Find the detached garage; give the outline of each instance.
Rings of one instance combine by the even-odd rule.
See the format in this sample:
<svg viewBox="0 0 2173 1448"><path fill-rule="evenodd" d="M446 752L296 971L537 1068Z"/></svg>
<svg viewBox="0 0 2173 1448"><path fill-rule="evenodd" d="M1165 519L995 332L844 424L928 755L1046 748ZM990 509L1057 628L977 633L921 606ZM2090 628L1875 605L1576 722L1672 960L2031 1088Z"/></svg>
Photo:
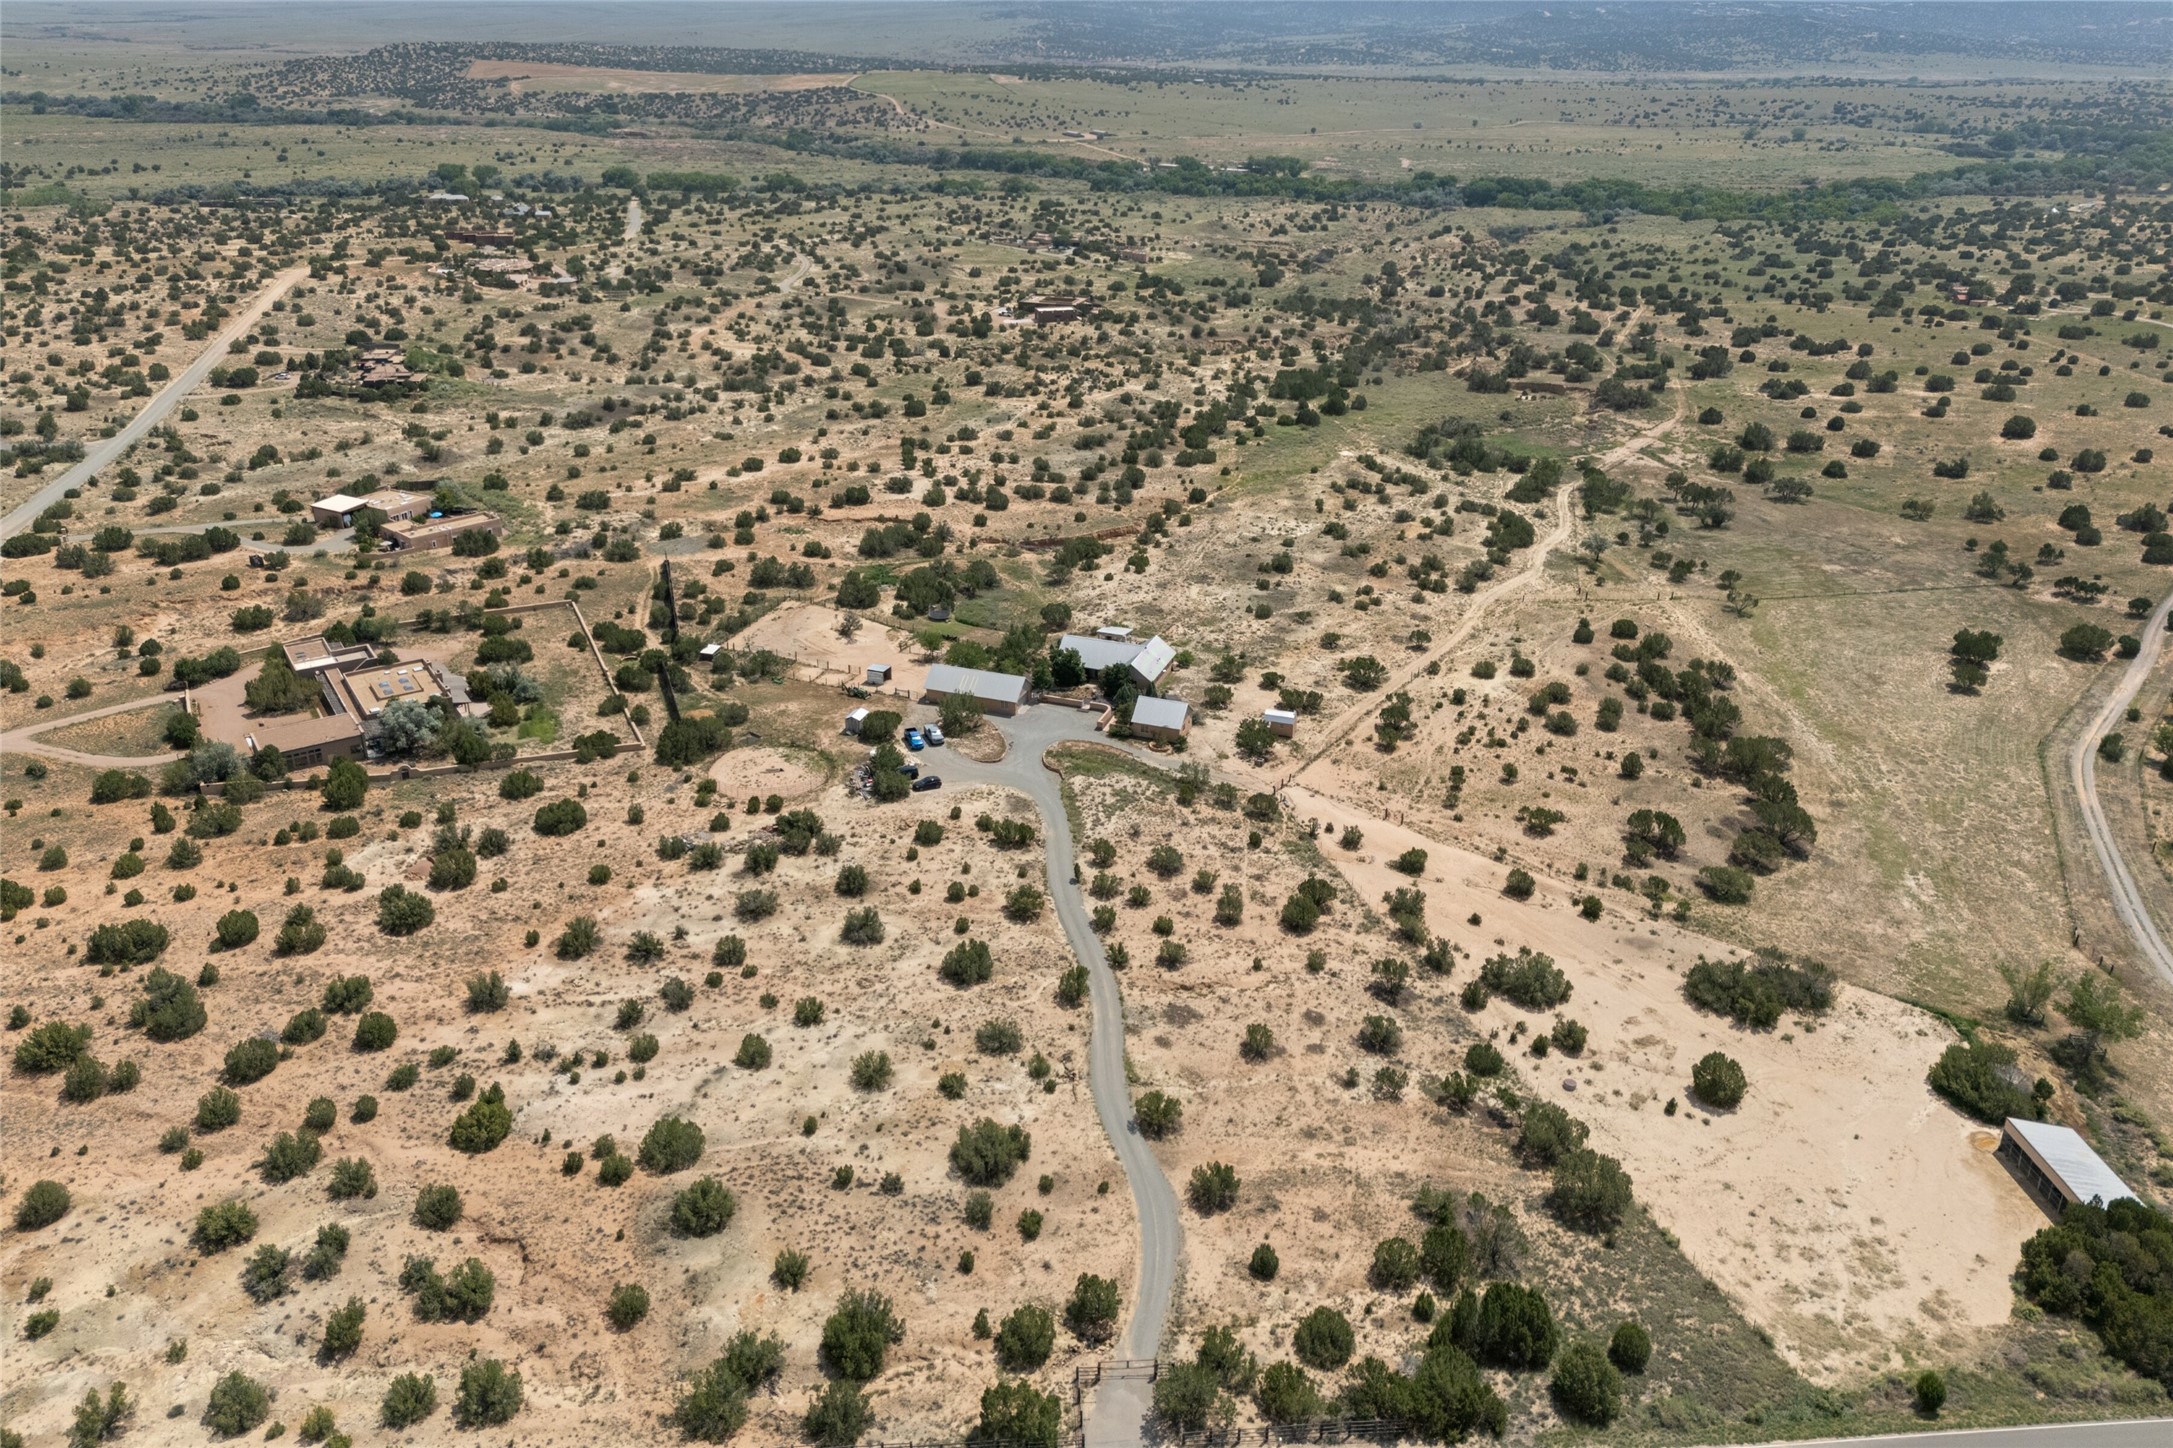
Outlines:
<svg viewBox="0 0 2173 1448"><path fill-rule="evenodd" d="M929 668L924 685L924 700L937 703L953 694L964 694L976 700L984 713L1008 717L1015 714L1024 702L1029 683L1026 677L937 663Z"/></svg>
<svg viewBox="0 0 2173 1448"><path fill-rule="evenodd" d="M2009 1117L2005 1123L1998 1153L2056 1216L2071 1204L2095 1202L2102 1205L2135 1195L2079 1134L2067 1127Z"/></svg>

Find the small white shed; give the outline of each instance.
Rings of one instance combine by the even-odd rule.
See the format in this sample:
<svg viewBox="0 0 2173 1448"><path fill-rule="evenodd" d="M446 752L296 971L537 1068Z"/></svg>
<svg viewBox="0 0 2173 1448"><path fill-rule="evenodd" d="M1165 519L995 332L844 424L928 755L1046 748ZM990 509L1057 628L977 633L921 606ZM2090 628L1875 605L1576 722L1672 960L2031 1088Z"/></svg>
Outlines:
<svg viewBox="0 0 2173 1448"><path fill-rule="evenodd" d="M863 706L851 710L844 718L844 732L848 735L857 736L870 714L870 710Z"/></svg>
<svg viewBox="0 0 2173 1448"><path fill-rule="evenodd" d="M1262 718L1277 736L1287 738L1294 736L1298 715L1293 711L1277 708L1270 708L1263 711Z"/></svg>
<svg viewBox="0 0 2173 1448"><path fill-rule="evenodd" d="M893 666L887 663L877 663L866 666L865 684L869 686L887 686L892 682Z"/></svg>

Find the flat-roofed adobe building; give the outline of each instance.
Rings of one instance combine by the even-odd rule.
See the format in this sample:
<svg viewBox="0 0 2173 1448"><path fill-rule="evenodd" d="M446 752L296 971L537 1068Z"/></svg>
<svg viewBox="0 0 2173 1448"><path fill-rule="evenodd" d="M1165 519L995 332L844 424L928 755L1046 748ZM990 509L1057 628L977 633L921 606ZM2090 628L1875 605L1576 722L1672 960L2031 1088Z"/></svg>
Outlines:
<svg viewBox="0 0 2173 1448"><path fill-rule="evenodd" d="M310 508L313 521L320 527L339 529L353 526L357 515L366 509L382 513L389 521L400 522L427 514L432 502L432 495L393 490L358 496L340 493L315 501Z"/></svg>
<svg viewBox="0 0 2173 1448"><path fill-rule="evenodd" d="M491 513L479 511L462 511L442 514L427 513L409 518L391 520L380 526L378 534L381 545L389 552L425 551L453 547L457 539L466 534L487 532L495 536L503 536L503 525L500 519Z"/></svg>
<svg viewBox="0 0 2173 1448"><path fill-rule="evenodd" d="M488 711L470 695L465 679L434 660L419 658L381 660L377 650L368 644L341 644L316 635L281 644L281 651L296 673L315 681L319 692L314 708L284 713L251 715L242 708L239 685L224 702L203 701L203 720L206 732L254 755L275 747L292 770L316 768L338 759L367 757L377 720L387 706L401 699L423 704L438 700L455 713L470 718Z"/></svg>

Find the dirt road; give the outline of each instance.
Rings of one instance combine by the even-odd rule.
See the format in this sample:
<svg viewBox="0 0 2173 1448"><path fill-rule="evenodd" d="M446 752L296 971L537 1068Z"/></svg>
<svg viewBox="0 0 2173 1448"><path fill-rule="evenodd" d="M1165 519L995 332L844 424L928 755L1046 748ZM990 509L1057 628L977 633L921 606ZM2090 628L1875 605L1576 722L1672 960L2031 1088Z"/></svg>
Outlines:
<svg viewBox="0 0 2173 1448"><path fill-rule="evenodd" d="M1570 500L1576 484L1564 484L1554 497L1555 524L1532 551L1525 568L1476 593L1453 631L1388 679L1382 688L1351 705L1327 724L1319 744L1275 779L1277 790L1296 783L1377 711L1381 701L1423 675L1428 663L1444 660L1470 635L1496 603L1535 584L1553 553L1568 541L1575 522ZM1617 467L1674 429L1686 414L1687 395L1677 388L1672 416L1645 428L1600 457L1600 467Z"/></svg>
<svg viewBox="0 0 2173 1448"><path fill-rule="evenodd" d="M2148 969L2167 985L2173 987L2173 952L2155 921L2101 806L2096 783L2097 748L2100 741L2120 721L2159 659L2169 616L2173 616L2173 594L2169 594L2155 609L2141 631L2142 647L2097 715L2076 739L2069 763L2083 829L2105 882L2114 912L2127 929Z"/></svg>
<svg viewBox="0 0 2173 1448"><path fill-rule="evenodd" d="M112 463L159 424L188 393L203 382L213 368L229 355L228 343L246 334L279 296L310 273L306 263L281 272L233 316L229 323L206 342L200 354L145 405L138 415L111 438L101 440L89 448L83 460L40 489L0 520L0 537L10 537L29 527L46 507L61 499L68 489L81 487L91 476Z"/></svg>

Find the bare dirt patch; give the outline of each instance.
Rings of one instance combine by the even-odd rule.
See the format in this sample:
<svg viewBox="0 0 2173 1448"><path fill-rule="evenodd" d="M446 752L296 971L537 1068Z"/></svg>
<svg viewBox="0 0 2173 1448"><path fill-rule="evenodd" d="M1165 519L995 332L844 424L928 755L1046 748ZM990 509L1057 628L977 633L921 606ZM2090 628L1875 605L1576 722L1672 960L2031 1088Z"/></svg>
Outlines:
<svg viewBox="0 0 2173 1448"><path fill-rule="evenodd" d="M1411 846L1427 849L1427 924L1477 959L1526 947L1552 955L1576 989L1560 1012L1534 1016L1499 998L1468 1020L1499 1039L1521 1018L1542 1034L1557 1014L1583 1021L1593 1038L1580 1057L1515 1058L1530 1089L1588 1123L1597 1148L1620 1157L1654 1218L1681 1238L1684 1251L1807 1376L1828 1381L1894 1366L1903 1351L1953 1332L2005 1323L2013 1301L2006 1277L2023 1241L2046 1220L1995 1159L1973 1148L1970 1125L1929 1092L1924 1075L1953 1034L1932 1016L1889 998L1844 985L1824 1020L1785 1019L1775 1032L1751 1032L1692 1008L1681 992L1680 975L1701 954L1718 957L1726 948L1669 924L1610 912L1594 923L1577 915L1571 890L1543 885L1528 904L1509 901L1500 889L1507 868L1304 791L1287 792L1293 810L1334 830L1356 823L1365 837L1360 851L1326 848L1328 858L1366 901L1413 882L1385 863ZM1689 1093L1690 1065L1717 1049L1744 1065L1752 1091L1733 1112L1702 1110Z"/></svg>
<svg viewBox="0 0 2173 1448"><path fill-rule="evenodd" d="M799 91L839 87L852 79L851 73L815 73L731 75L637 70L527 61L479 59L471 63L466 75L476 80L507 80L511 90L593 91L641 93Z"/></svg>

